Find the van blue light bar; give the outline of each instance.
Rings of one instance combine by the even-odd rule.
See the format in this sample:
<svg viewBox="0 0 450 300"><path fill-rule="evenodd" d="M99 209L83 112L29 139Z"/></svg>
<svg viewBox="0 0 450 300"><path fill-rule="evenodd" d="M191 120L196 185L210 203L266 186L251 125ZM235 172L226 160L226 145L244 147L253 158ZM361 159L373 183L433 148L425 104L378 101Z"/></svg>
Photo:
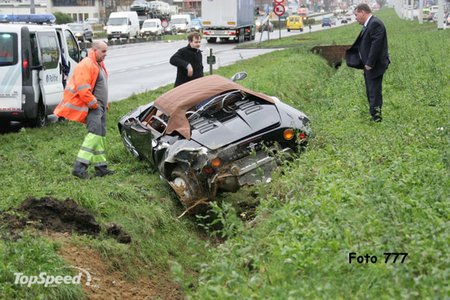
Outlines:
<svg viewBox="0 0 450 300"><path fill-rule="evenodd" d="M14 22L30 23L43 24L45 23L50 24L55 22L56 20L55 16L52 14L13 14L15 15L7 14L0 14L0 23L16 23Z"/></svg>

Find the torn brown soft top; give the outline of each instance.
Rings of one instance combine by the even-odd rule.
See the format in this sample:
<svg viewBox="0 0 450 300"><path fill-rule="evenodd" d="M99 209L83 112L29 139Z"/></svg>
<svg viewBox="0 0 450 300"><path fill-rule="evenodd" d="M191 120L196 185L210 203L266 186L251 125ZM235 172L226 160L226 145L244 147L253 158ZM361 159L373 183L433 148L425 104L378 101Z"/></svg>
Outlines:
<svg viewBox="0 0 450 300"><path fill-rule="evenodd" d="M176 131L182 135L185 139L190 139L191 135L190 125L185 113L198 104L207 99L218 95L228 91L236 90L240 90L248 94L253 95L271 103L275 103L273 99L267 95L250 90L228 79L218 75L211 75L190 81L175 88L169 91L157 98L154 104L156 107L169 117L166 133L170 134Z"/></svg>

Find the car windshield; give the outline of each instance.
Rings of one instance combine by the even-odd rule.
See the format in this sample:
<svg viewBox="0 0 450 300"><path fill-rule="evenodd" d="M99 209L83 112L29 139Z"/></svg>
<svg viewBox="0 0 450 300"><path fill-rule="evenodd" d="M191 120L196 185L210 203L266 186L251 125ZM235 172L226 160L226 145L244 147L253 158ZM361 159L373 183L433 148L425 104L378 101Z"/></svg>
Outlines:
<svg viewBox="0 0 450 300"><path fill-rule="evenodd" d="M178 19L173 19L170 21L174 24L186 24L186 19L180 18Z"/></svg>
<svg viewBox="0 0 450 300"><path fill-rule="evenodd" d="M82 31L83 29L83 25L81 24L68 24L69 27L74 31Z"/></svg>
<svg viewBox="0 0 450 300"><path fill-rule="evenodd" d="M111 20L110 18L107 24L108 25L126 25L127 23L127 18L112 18Z"/></svg>
<svg viewBox="0 0 450 300"><path fill-rule="evenodd" d="M143 28L157 27L155 26L157 26L156 22L146 22L143 24Z"/></svg>

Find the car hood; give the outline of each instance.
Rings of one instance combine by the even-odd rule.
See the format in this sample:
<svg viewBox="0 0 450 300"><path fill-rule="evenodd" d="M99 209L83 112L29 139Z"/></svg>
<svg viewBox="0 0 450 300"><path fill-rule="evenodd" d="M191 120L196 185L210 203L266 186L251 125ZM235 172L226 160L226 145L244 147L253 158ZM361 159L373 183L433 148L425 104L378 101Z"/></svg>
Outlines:
<svg viewBox="0 0 450 300"><path fill-rule="evenodd" d="M253 105L249 105L244 108L240 108L236 110L236 115L231 119L225 121L213 120L205 118L200 118L192 122L192 134L191 139L199 144L212 150L215 150L219 148L246 138L268 128L276 126L280 124L280 117L276 105L272 104L262 104L254 103Z"/></svg>

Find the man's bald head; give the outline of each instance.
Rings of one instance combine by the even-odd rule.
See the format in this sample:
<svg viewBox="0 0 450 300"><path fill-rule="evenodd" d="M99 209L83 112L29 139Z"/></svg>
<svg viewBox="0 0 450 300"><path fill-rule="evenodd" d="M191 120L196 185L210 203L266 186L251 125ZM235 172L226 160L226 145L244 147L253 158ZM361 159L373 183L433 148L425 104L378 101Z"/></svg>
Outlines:
<svg viewBox="0 0 450 300"><path fill-rule="evenodd" d="M94 51L96 58L97 62L99 63L103 61L105 59L107 51L108 45L103 41L94 41L92 44L92 51Z"/></svg>

